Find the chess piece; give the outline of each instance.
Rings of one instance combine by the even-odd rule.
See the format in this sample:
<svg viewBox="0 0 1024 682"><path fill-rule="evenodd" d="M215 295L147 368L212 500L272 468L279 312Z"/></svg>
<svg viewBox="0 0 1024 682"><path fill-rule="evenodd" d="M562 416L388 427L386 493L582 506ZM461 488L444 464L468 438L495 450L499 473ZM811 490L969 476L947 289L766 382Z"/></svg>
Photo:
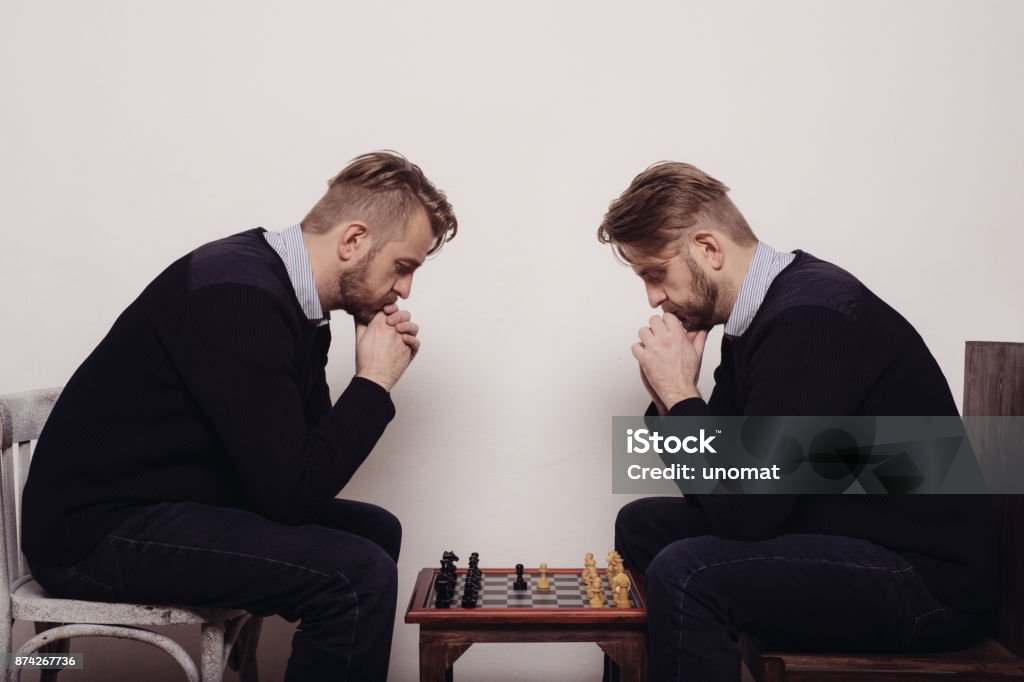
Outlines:
<svg viewBox="0 0 1024 682"><path fill-rule="evenodd" d="M605 599L604 590L600 578L594 578L591 582L587 590L587 594L589 598L589 604L591 608L603 608L605 604Z"/></svg>
<svg viewBox="0 0 1024 682"><path fill-rule="evenodd" d="M546 563L541 563L539 567L540 573L540 577L537 583L536 588L539 590L550 590L551 586L547 574L548 567Z"/></svg>
<svg viewBox="0 0 1024 682"><path fill-rule="evenodd" d="M467 580L464 586L464 591L461 604L463 609L468 609L475 608L479 592L477 587L472 582Z"/></svg>
<svg viewBox="0 0 1024 682"><path fill-rule="evenodd" d="M516 574L517 578L513 584L513 590L528 590L528 585L523 576L524 571L524 567L521 563L516 565Z"/></svg>
<svg viewBox="0 0 1024 682"><path fill-rule="evenodd" d="M617 608L631 608L629 595L630 585L630 580L624 571L618 573L610 583L613 591L613 600Z"/></svg>
<svg viewBox="0 0 1024 682"><path fill-rule="evenodd" d="M447 574L443 573L439 573L435 580L434 584L436 597L435 608L449 608L454 591L454 585L449 578Z"/></svg>
<svg viewBox="0 0 1024 682"><path fill-rule="evenodd" d="M457 581L457 570L455 564L459 559L459 558L453 551L445 550L441 559L441 573L445 575L449 580L454 590L454 587Z"/></svg>
<svg viewBox="0 0 1024 682"><path fill-rule="evenodd" d="M585 585L589 585L589 569L597 567L592 553L586 553L584 561L584 569L581 575L581 582Z"/></svg>
<svg viewBox="0 0 1024 682"><path fill-rule="evenodd" d="M617 551L613 550L606 555L607 567L607 574L609 582L617 575L623 572L624 569L622 557Z"/></svg>
<svg viewBox="0 0 1024 682"><path fill-rule="evenodd" d="M442 559L442 565L445 566L445 562L447 562L446 566L449 578L452 579L452 583L454 584L457 574L457 570L455 564L460 558L452 551L449 550L444 552Z"/></svg>

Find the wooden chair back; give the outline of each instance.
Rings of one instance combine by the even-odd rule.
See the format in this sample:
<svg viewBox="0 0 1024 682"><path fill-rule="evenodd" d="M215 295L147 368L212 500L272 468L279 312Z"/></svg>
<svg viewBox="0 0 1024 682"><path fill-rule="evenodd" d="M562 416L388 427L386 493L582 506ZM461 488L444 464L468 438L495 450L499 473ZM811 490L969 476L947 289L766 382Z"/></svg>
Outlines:
<svg viewBox="0 0 1024 682"><path fill-rule="evenodd" d="M986 416L1024 416L1024 343L996 342L966 342L963 417ZM1024 495L992 495L999 541L999 593L998 610L993 626L993 636L1015 655L1024 657ZM1024 457L1024 451L1009 451L1006 447L994 448L987 440L1006 442L998 437L986 438L984 433L981 438L972 438L973 448L984 469L986 460L1001 457Z"/></svg>

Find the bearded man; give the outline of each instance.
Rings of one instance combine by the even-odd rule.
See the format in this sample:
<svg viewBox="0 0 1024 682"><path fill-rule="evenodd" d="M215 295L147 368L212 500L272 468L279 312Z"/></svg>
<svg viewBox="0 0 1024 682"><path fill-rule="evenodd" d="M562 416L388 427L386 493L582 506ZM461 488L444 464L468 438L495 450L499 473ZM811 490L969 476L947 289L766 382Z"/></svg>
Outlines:
<svg viewBox="0 0 1024 682"><path fill-rule="evenodd" d="M709 495L646 498L623 507L616 521L616 546L631 569L647 572L650 679L655 680L741 680L740 640L786 648L876 651L940 649L965 643L995 605L995 535L986 497L966 495ZM944 375L917 331L900 315L846 271L802 251L781 252L758 240L721 183L690 164L665 162L643 171L611 206L599 230L599 240L611 244L643 280L651 307L664 310L641 329L633 351L652 402L647 415L708 416L958 415ZM706 401L696 387L708 329L724 323L721 358L711 395ZM757 656L749 656L751 667L757 676Z"/></svg>
<svg viewBox="0 0 1024 682"><path fill-rule="evenodd" d="M409 296L415 270L457 232L451 205L415 164L392 152L360 155L329 183L327 192L300 223L279 233L257 228L204 245L170 265L129 306L67 384L41 434L24 491L23 549L35 578L52 595L79 599L235 608L299 621L285 680L386 680L392 636L401 527L395 516L375 505L335 499L396 414L389 393L419 350L418 325L395 302ZM332 407L325 372L330 341L330 311L343 310L356 319L355 375Z"/></svg>

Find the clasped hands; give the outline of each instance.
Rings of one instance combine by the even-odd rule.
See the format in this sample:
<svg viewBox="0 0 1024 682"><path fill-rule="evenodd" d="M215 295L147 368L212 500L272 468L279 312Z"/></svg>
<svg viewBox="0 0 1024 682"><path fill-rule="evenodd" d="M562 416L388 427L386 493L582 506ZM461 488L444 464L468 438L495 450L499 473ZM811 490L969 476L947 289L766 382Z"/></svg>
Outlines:
<svg viewBox="0 0 1024 682"><path fill-rule="evenodd" d="M708 331L687 331L677 316L669 311L660 316L651 316L648 327L642 327L638 333L640 340L631 347L632 353L639 363L642 382L657 407L659 415L664 416L671 407L683 399L701 396L696 387Z"/></svg>
<svg viewBox="0 0 1024 682"><path fill-rule="evenodd" d="M356 375L374 381L389 391L393 388L419 350L421 341L417 338L419 326L411 320L411 314L392 303L387 305L373 317L367 325L356 323Z"/></svg>

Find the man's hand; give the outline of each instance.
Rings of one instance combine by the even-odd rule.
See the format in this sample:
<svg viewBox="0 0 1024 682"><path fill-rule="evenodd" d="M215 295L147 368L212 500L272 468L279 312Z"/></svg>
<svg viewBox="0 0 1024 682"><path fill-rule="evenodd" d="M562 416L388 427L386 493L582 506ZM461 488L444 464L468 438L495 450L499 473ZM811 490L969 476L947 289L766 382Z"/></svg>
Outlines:
<svg viewBox="0 0 1024 682"><path fill-rule="evenodd" d="M641 379L644 386L651 398L657 410L659 416L665 416L667 413L667 409L661 399L653 388L645 375L642 366L640 372Z"/></svg>
<svg viewBox="0 0 1024 682"><path fill-rule="evenodd" d="M411 361L414 351L410 343L405 340L405 335L387 323L387 315L383 311L377 313L367 326L356 323L356 375L374 381L390 392ZM418 349L418 340L414 340Z"/></svg>
<svg viewBox="0 0 1024 682"><path fill-rule="evenodd" d="M639 362L644 383L662 414L678 402L691 397L701 397L696 385L707 335L707 331L687 332L677 317L671 313L665 313L663 317L656 316L650 317L650 326L639 330L640 341L632 346L632 352Z"/></svg>
<svg viewBox="0 0 1024 682"><path fill-rule="evenodd" d="M395 330L401 334L404 342L410 347L413 359L416 355L420 346L420 342L417 336L420 327L415 323L411 321L411 315L408 311L400 310L396 304L388 304L382 309L386 317L387 324L395 328Z"/></svg>

